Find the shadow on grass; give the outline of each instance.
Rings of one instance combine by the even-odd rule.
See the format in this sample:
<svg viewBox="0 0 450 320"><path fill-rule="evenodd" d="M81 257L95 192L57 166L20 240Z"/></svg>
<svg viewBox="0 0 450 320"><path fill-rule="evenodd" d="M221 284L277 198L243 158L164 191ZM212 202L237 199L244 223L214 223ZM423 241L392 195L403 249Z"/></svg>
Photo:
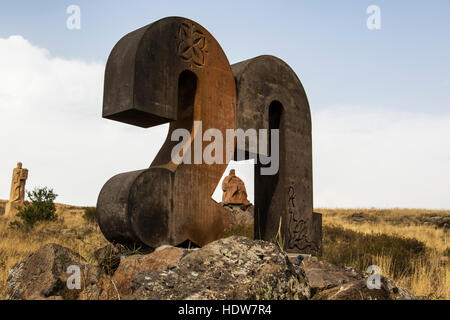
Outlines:
<svg viewBox="0 0 450 320"><path fill-rule="evenodd" d="M426 253L426 247L424 243L414 239L392 236L384 234L365 234L346 229L336 226L323 226L323 259L335 265L347 266L351 266L363 271L369 266L376 263L377 257L389 257L391 263L389 268L391 273L396 277L406 276L412 274L414 270L412 261L419 258Z"/></svg>

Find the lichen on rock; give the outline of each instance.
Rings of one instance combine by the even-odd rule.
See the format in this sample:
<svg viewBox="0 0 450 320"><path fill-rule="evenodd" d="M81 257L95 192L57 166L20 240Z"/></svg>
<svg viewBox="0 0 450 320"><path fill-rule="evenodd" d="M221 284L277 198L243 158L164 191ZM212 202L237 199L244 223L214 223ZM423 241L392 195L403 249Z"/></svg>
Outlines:
<svg viewBox="0 0 450 320"><path fill-rule="evenodd" d="M132 293L128 298L135 299L217 299L223 300L230 299L306 299L310 297L309 286L299 271L291 264L286 255L277 245L263 241L254 241L244 237L231 237L213 242L200 249L192 251L171 267L162 271L149 270L141 272L132 281Z"/></svg>
<svg viewBox="0 0 450 320"><path fill-rule="evenodd" d="M387 278L381 276L381 289L369 289L367 285L367 275L353 269L336 266L307 255L298 256L286 253L275 243L238 236L233 236L210 243L202 248L189 249L165 246L155 249L152 253L130 254L111 248L104 248L96 253L100 266L89 265L84 258L71 250L55 244L47 244L10 269L7 283L9 299L123 300L129 299L134 300L255 300L262 299L273 300L277 299L296 300L384 300L419 299ZM70 275L66 272L69 265L78 265L81 271L81 288L70 290L65 284ZM110 255L121 261L108 274L103 271L105 261L110 263Z"/></svg>
<svg viewBox="0 0 450 320"><path fill-rule="evenodd" d="M46 244L10 269L7 281L8 298L15 300L38 300L58 297L69 300L77 299L80 293L85 286L96 282L99 274L99 268L88 264L86 260L74 251L56 244ZM67 282L72 273L68 272L68 266L78 266L80 269L81 285L81 289L68 289Z"/></svg>

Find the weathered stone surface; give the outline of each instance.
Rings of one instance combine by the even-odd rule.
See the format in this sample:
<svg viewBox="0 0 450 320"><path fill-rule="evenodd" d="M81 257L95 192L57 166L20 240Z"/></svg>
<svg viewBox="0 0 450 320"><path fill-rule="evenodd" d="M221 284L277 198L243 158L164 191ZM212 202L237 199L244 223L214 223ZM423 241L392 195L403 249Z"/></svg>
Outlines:
<svg viewBox="0 0 450 320"><path fill-rule="evenodd" d="M147 270L162 270L177 262L188 250L169 246L165 246L158 249L153 253L146 255L135 255L126 257L122 257L119 267L114 274L113 279L121 296L125 296L131 294L131 290L130 288L132 279L141 272Z"/></svg>
<svg viewBox="0 0 450 320"><path fill-rule="evenodd" d="M310 291L306 281L300 270L292 265L285 254L274 244L263 241L255 241L242 237L231 237L213 242L200 249L193 250L178 262L163 271L145 271L138 274L132 281L132 294L127 298L132 299L306 299L310 297Z"/></svg>
<svg viewBox="0 0 450 320"><path fill-rule="evenodd" d="M88 264L84 258L69 249L56 244L48 244L43 246L38 250L27 257L22 261L9 270L9 276L7 280L7 285L8 295L10 299L27 300L52 299L59 298L72 300L77 298L84 286L92 284L96 282L99 271L97 267ZM81 290L74 289L70 290L67 286L67 281L71 274L67 273L68 267L72 265L79 266L81 271Z"/></svg>
<svg viewBox="0 0 450 320"><path fill-rule="evenodd" d="M5 217L9 218L16 215L20 207L24 205L25 193L25 189L26 181L28 177L28 169L21 168L23 163L19 162L13 172L12 178L10 195L10 199L6 206L5 211Z"/></svg>
<svg viewBox="0 0 450 320"><path fill-rule="evenodd" d="M406 290L400 287L396 286L394 282L384 277L381 277L381 289L368 289L366 279L357 280L337 286L333 288L322 291L315 295L312 299L315 300L418 300L421 298L416 297Z"/></svg>
<svg viewBox="0 0 450 320"><path fill-rule="evenodd" d="M275 57L265 55L234 64L232 68L236 81L238 94L237 107L237 127L244 130L257 129L279 130L279 144L276 137L268 139L268 146L262 151L258 149L258 161L256 161L254 178L255 194L255 237L269 241L275 238L280 230L282 240L286 244L285 251L311 254L320 256L321 250L321 237L316 233L321 224L321 216L313 213L312 156L311 115L306 93L298 77L289 65ZM276 160L267 165L260 158L269 157L279 159L279 170L268 170L272 166L276 166ZM250 144L238 148L239 150L251 153Z"/></svg>
<svg viewBox="0 0 450 320"><path fill-rule="evenodd" d="M243 236L254 240L254 213L253 211L254 207L250 205L226 205L222 203L225 209L231 213L231 221L228 227L224 232L223 237L233 236L231 235L239 236Z"/></svg>
<svg viewBox="0 0 450 320"><path fill-rule="evenodd" d="M120 295L118 291L113 283L111 276L105 275L99 278L96 283L93 283L85 287L83 291L79 295L77 299L80 300L120 300Z"/></svg>
<svg viewBox="0 0 450 320"><path fill-rule="evenodd" d="M13 299L123 300L128 299L301 299L328 300L386 300L419 299L387 278L381 277L382 289L368 289L364 275L350 268L341 268L319 260L308 255L301 255L302 259L298 259L293 255L282 252L277 245L264 241L235 236L217 241L200 248L190 250L168 246L161 247L149 254L121 256L121 263L112 276L99 271L99 268L87 264L84 259L69 249L53 244L45 245L12 268L7 282L9 297ZM69 264L80 265L82 290L67 290L66 283L68 276L65 272Z"/></svg>
<svg viewBox="0 0 450 320"><path fill-rule="evenodd" d="M313 295L321 291L342 285L343 284L363 279L364 275L352 268L345 268L336 266L327 262L321 261L314 257L307 259L305 259L301 265L305 272Z"/></svg>
<svg viewBox="0 0 450 320"><path fill-rule="evenodd" d="M254 220L254 207L250 205L229 205L223 204L226 210L227 209L231 214L231 220L230 225L251 225L253 228Z"/></svg>
<svg viewBox="0 0 450 320"><path fill-rule="evenodd" d="M162 270L166 268L179 260L183 255L187 253L187 250L170 246L164 246L157 249L152 253L144 255L137 254L129 256L120 256L120 264L111 277L107 275L103 277L96 283L86 288L80 295L79 300L119 300L131 294L131 280L140 272L147 270Z"/></svg>
<svg viewBox="0 0 450 320"><path fill-rule="evenodd" d="M210 129L219 130L224 137L227 129L235 129L236 85L228 59L219 44L209 32L196 22L180 17L167 17L134 31L125 36L116 44L109 57L106 68L103 107L103 117L141 127L150 127L171 122L167 139L148 169L120 174L110 179L101 190L97 205L98 223L107 240L124 244L141 243L153 248L166 244L177 245L189 240L200 246L204 245L219 238L228 225L230 215L210 197L226 169L234 151L225 144L219 147L224 158L214 164L187 164L171 158L173 149L180 142L171 140L173 131L186 128L193 136L203 137L203 133ZM194 156L187 153L196 149L192 140L186 141L184 158L194 163ZM204 148L210 143L200 142L202 158Z"/></svg>
<svg viewBox="0 0 450 320"><path fill-rule="evenodd" d="M249 205L250 203L247 198L247 193L244 182L240 178L236 176L234 169L232 169L227 177L223 180L222 185L223 194L222 197L222 201L224 204L245 205Z"/></svg>
<svg viewBox="0 0 450 320"><path fill-rule="evenodd" d="M293 255L289 255L292 262L302 267L307 277L313 300L386 300L419 299L406 290L398 286L391 280L381 276L381 289L367 289L367 276L362 272L350 267L340 267L307 255L302 255L299 260Z"/></svg>

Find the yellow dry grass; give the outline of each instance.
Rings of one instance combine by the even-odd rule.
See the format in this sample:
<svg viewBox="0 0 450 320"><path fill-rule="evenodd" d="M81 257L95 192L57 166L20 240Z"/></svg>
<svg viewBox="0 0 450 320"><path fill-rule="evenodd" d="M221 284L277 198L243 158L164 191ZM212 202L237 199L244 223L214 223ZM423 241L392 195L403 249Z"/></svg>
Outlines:
<svg viewBox="0 0 450 320"><path fill-rule="evenodd" d="M56 204L58 220L53 222L47 222L38 224L30 231L22 231L9 228L9 221L4 218L0 217L0 299L6 299L6 282L8 275L8 270L27 256L38 249L44 244L55 243L69 248L78 253L92 263L94 263L93 256L94 251L108 243L101 233L97 224L88 222L82 217L84 213L83 208L66 205L62 205Z"/></svg>
<svg viewBox="0 0 450 320"><path fill-rule="evenodd" d="M425 210L417 209L392 209L388 210L370 209L317 209L314 210L323 214L323 226L338 226L346 230L350 230L366 234L385 234L401 238L417 239L427 245L426 253L418 256L410 261L413 272L396 278L391 271L395 262L390 255L381 255L374 257L375 262L381 269L383 274L397 282L397 284L406 288L416 295L423 296L433 299L450 299L450 266L449 261L450 241L449 223L450 211ZM361 257L354 257L354 265L358 264L356 260Z"/></svg>
<svg viewBox="0 0 450 320"><path fill-rule="evenodd" d="M395 263L390 255L379 255L374 257L375 264L381 267L383 274L392 279L416 295L424 296L434 299L450 299L450 273L448 261L449 247L449 232L447 227L440 225L441 221L450 218L450 211L444 211L401 209L384 210L368 209L317 209L316 211L322 213L324 226L338 226L344 230L351 230L367 234L386 234L399 237L415 238L427 245L427 253L411 261L413 273L395 278L391 272ZM12 229L8 227L8 221L0 217L0 299L4 299L6 295L6 281L9 269L28 255L46 243L56 243L69 248L79 253L91 263L95 263L92 255L94 251L108 243L95 223L90 223L83 219L83 208L66 205L57 205L58 221L38 224L29 232ZM0 200L0 216L4 208L5 202ZM353 265L358 265L356 260Z"/></svg>
<svg viewBox="0 0 450 320"><path fill-rule="evenodd" d="M423 242L429 247L437 250L442 254L450 245L450 233L448 228L438 227L432 224L437 220L450 217L450 211L427 210L413 209L387 209L383 210L379 209L317 209L316 211L323 214L323 223L328 225L335 224L351 230L366 233L376 233L413 238ZM362 218L353 218L350 216L355 215L362 215Z"/></svg>

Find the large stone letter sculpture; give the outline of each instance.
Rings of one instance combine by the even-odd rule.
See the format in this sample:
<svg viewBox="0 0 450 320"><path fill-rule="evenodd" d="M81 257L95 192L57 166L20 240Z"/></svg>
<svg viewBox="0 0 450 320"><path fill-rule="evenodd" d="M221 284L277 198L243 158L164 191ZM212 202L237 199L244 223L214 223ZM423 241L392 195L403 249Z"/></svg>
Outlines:
<svg viewBox="0 0 450 320"><path fill-rule="evenodd" d="M24 205L25 193L25 189L26 181L28 177L28 170L23 168L21 162L19 162L13 172L10 195L10 199L6 206L5 211L5 217L11 217L15 215L20 207Z"/></svg>
<svg viewBox="0 0 450 320"><path fill-rule="evenodd" d="M275 238L281 223L281 234L287 251L321 255L321 215L313 212L312 181L312 159L311 118L309 105L305 91L300 81L292 69L285 63L279 59L272 56L261 56L231 66L236 79L238 95L237 106L237 127L244 130L253 129L279 129L279 172L274 175L261 175L261 168L268 167L259 162L255 166L255 236L260 239L271 240ZM244 151L250 154L249 146L245 144ZM266 154L270 152L270 139L269 144Z"/></svg>
<svg viewBox="0 0 450 320"><path fill-rule="evenodd" d="M124 243L143 243L148 246L155 247L165 244L178 245L188 240L200 246L217 239L229 223L230 214L210 198L228 165L226 159L232 158L233 149L228 155L225 143L223 147L224 164L177 164L170 159L172 150L179 142L171 142L171 135L177 129L188 129L192 137L186 144L185 152L195 148L195 157L202 157L204 143L194 144L194 138L202 141L203 131L213 128L220 130L224 137L226 129L235 129L235 115L236 89L232 71L226 56L218 43L208 31L195 22L180 17L170 17L158 21L128 34L119 41L111 52L106 68L104 94L103 117L146 128L170 122L168 137L149 169L119 174L108 181L100 192L97 207L98 219L101 230L109 241ZM202 121L202 128L194 125L195 120Z"/></svg>

